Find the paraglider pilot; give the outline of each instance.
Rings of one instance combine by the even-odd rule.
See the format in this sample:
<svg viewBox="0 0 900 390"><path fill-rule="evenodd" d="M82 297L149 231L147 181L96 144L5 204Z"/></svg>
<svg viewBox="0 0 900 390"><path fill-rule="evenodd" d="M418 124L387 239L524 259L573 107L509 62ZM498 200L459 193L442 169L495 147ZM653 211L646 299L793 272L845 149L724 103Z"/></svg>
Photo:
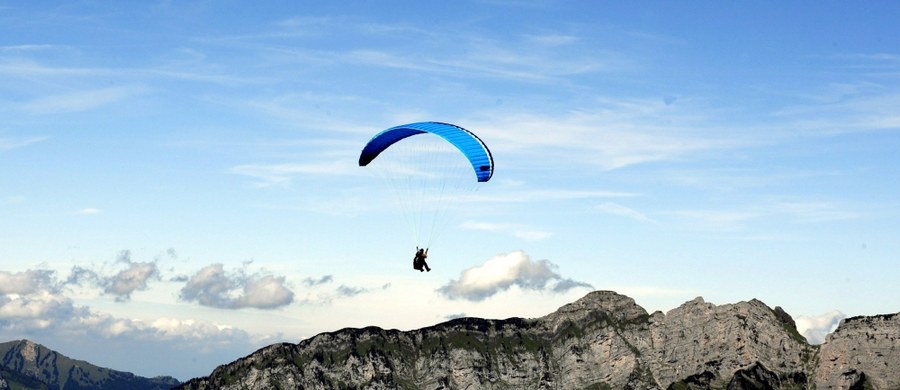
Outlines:
<svg viewBox="0 0 900 390"><path fill-rule="evenodd" d="M431 269L430 269L425 259L427 258L428 252L427 248L423 249L417 247L417 251L415 255L413 264L413 268L421 272L426 271L426 269L429 273Z"/></svg>

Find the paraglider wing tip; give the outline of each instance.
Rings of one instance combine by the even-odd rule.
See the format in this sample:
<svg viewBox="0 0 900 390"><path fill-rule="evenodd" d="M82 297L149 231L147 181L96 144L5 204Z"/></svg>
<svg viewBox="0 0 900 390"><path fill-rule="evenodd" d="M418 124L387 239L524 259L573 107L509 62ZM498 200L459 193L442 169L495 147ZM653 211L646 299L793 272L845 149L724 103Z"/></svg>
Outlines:
<svg viewBox="0 0 900 390"><path fill-rule="evenodd" d="M478 170L481 173L476 173L476 176L478 180L478 182L486 182L490 180L493 174L492 169L492 167L488 165L481 165Z"/></svg>

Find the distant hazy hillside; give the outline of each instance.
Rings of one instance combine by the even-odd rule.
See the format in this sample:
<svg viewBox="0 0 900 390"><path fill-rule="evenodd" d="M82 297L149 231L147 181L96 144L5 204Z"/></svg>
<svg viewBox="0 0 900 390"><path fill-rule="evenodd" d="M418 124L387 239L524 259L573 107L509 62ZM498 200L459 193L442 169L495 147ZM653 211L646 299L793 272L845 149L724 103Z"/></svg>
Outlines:
<svg viewBox="0 0 900 390"><path fill-rule="evenodd" d="M265 389L282 388L333 389L672 389L900 389L900 315L847 318L822 346L811 345L797 332L793 318L778 307L773 309L758 300L717 306L698 298L666 313L648 313L630 298L608 291L597 291L544 317L533 319L512 318L504 320L461 318L419 330L403 331L371 327L323 333L296 344L275 344L215 370L209 377L194 379L180 386L185 389Z"/></svg>
<svg viewBox="0 0 900 390"><path fill-rule="evenodd" d="M95 366L86 362L69 358L45 347L27 340L20 340L0 344L0 390L13 389L86 390L102 389L107 390L132 390L169 389L179 383L176 379L169 377L145 378L128 373Z"/></svg>

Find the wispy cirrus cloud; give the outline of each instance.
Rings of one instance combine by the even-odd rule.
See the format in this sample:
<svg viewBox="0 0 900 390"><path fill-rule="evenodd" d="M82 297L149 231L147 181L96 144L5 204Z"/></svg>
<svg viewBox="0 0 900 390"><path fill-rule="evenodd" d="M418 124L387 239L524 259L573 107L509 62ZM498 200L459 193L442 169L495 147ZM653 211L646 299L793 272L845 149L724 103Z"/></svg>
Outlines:
<svg viewBox="0 0 900 390"><path fill-rule="evenodd" d="M12 45L0 46L0 53L11 53L26 52L41 51L55 48L58 46L46 44L23 44L21 45Z"/></svg>
<svg viewBox="0 0 900 390"><path fill-rule="evenodd" d="M40 97L30 101L20 104L21 109L33 114L47 114L86 111L117 102L133 95L140 93L143 88L137 87L112 87L108 88L76 91Z"/></svg>
<svg viewBox="0 0 900 390"><path fill-rule="evenodd" d="M520 186L505 188L498 188L494 190L488 195L484 192L460 196L460 202L499 203L522 203L556 201L571 200L581 200L603 198L616 198L641 196L639 193L618 191L572 190L568 189L537 189Z"/></svg>
<svg viewBox="0 0 900 390"><path fill-rule="evenodd" d="M863 212L855 210L838 202L816 199L812 200L796 199L770 199L747 205L737 205L727 209L699 209L670 211L664 214L677 218L683 226L694 229L714 231L728 231L747 230L755 225L770 224L782 224L786 223L797 224L809 224L828 223L856 219L864 216Z"/></svg>
<svg viewBox="0 0 900 390"><path fill-rule="evenodd" d="M0 58L0 74L6 75L14 79L38 77L78 77L97 76L102 74L106 74L110 71L102 68L80 67L63 67L47 65L36 60L28 58Z"/></svg>
<svg viewBox="0 0 900 390"><path fill-rule="evenodd" d="M257 180L255 185L261 187L266 187L289 184L298 176L352 175L361 175L363 174L355 164L330 161L307 163L258 164L251 164L239 165L232 168L230 173L252 177Z"/></svg>
<svg viewBox="0 0 900 390"><path fill-rule="evenodd" d="M602 212L608 214L632 219L641 222L656 223L656 222L643 213L639 211L617 203L611 202L604 202L596 206L597 209Z"/></svg>
<svg viewBox="0 0 900 390"><path fill-rule="evenodd" d="M623 68L623 65L615 63L608 58L615 57L611 55L606 58L594 57L572 58L549 60L550 54L541 54L528 50L515 51L499 43L489 43L483 40L477 40L472 44L464 57L433 56L426 53L413 57L384 50L369 49L352 51L346 54L347 61L355 63L363 63L367 65L400 69L407 71L438 74L469 78L489 79L494 78L543 83L563 80L565 76Z"/></svg>
<svg viewBox="0 0 900 390"><path fill-rule="evenodd" d="M570 45L579 42L581 38L575 35L554 33L552 34L543 34L539 35L527 34L523 37L527 40L539 45L548 46L557 46Z"/></svg>
<svg viewBox="0 0 900 390"><path fill-rule="evenodd" d="M900 96L890 84L865 81L834 83L829 84L816 91L810 92L798 98L802 102L777 109L772 115L779 120L788 137L831 137L835 135L894 130L900 129L900 114L895 109L900 103ZM888 65L896 71L891 77L898 77L896 63ZM889 58L888 61L897 61Z"/></svg>
<svg viewBox="0 0 900 390"><path fill-rule="evenodd" d="M536 241L545 239L551 237L553 233L537 229L526 225L509 223L497 223L473 221L466 221L460 227L467 229L494 232L502 233L511 235L515 237L531 241Z"/></svg>
<svg viewBox="0 0 900 390"><path fill-rule="evenodd" d="M432 25L427 28L411 24L393 23L387 24L360 18L344 17L301 17L288 19L276 24L277 30L258 38L285 37L316 37L329 30L339 30L343 33L389 38L396 42L417 42L425 41L429 50L410 57L408 50L416 46L403 46L408 51L402 52L375 46L369 49L344 51L332 50L332 58L339 58L343 61L434 73L468 75L480 78L495 76L531 79L541 79L560 72L552 72L547 69L576 69L580 72L594 67L581 65L572 66L568 63L574 57L583 61L590 59L594 63L610 63L610 53L587 52L575 50L564 56L553 49L580 44L582 40L578 35L557 33L515 35L501 39L463 31L457 26ZM436 50L443 47L454 50ZM447 52L456 53L448 57Z"/></svg>
<svg viewBox="0 0 900 390"><path fill-rule="evenodd" d="M27 138L0 138L0 151L6 151L19 148L25 147L44 141L48 139L48 137L29 137Z"/></svg>
<svg viewBox="0 0 900 390"><path fill-rule="evenodd" d="M713 231L732 231L743 229L748 222L761 218L764 214L758 211L742 210L682 210L670 212L669 214L681 220L684 226L694 229Z"/></svg>
<svg viewBox="0 0 900 390"><path fill-rule="evenodd" d="M586 169L595 168L611 170L644 163L694 158L702 153L726 150L755 145L758 141L736 133L724 132L707 113L702 113L702 104L693 102L684 104L668 105L662 99L619 99L603 98L597 101L594 107L571 111L560 114L544 114L513 112L493 113L490 121L474 121L473 127L479 130L497 152L523 157L534 155L542 156L541 161L554 169L561 169L559 163L570 169L576 166Z"/></svg>
<svg viewBox="0 0 900 390"><path fill-rule="evenodd" d="M588 73L628 70L631 62L618 52L581 49L586 45L579 35L572 33L556 33L513 35L500 38L471 32L452 25L434 25L427 29L411 24L386 24L358 18L304 18L288 19L275 25L274 31L253 36L243 35L223 39L246 41L266 40L269 52L286 51L290 48L271 45L272 38L284 38L311 39L330 30L340 30L342 34L370 37L377 36L394 41L391 47L375 45L362 49L355 48L348 50L334 49L289 56L293 61L315 58L324 63L399 69L406 71L464 78L512 80L543 83L563 80L568 76ZM419 47L429 48L422 51Z"/></svg>
<svg viewBox="0 0 900 390"><path fill-rule="evenodd" d="M837 221L855 219L860 217L861 213L848 209L837 203L832 201L818 200L782 200L776 201L765 207L765 210L772 214L779 214L788 215L798 222L811 223Z"/></svg>

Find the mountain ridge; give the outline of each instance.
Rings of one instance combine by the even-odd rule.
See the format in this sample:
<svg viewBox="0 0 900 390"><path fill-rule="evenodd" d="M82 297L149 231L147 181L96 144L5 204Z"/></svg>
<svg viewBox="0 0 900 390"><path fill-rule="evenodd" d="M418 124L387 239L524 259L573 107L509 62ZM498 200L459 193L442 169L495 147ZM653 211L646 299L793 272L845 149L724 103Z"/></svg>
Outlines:
<svg viewBox="0 0 900 390"><path fill-rule="evenodd" d="M779 307L772 308L756 299L717 306L698 297L666 313L649 313L630 298L611 291L595 291L544 316L528 319L515 317L499 320L463 317L415 330L404 331L375 327L347 328L314 336L296 344L284 343L270 345L234 362L217 367L209 376L193 379L180 385L177 389L264 389L278 387L319 389L348 388L392 389L397 388L453 389L462 388L619 389L655 389L766 388L774 389L861 388L900 389L900 315L847 318L822 346L810 345L797 331L792 317Z"/></svg>
<svg viewBox="0 0 900 390"><path fill-rule="evenodd" d="M73 359L27 339L23 339L0 343L0 390L16 388L33 389L58 389L151 390L169 389L179 384L179 381L171 377L145 378L126 372L100 367L81 360Z"/></svg>
<svg viewBox="0 0 900 390"><path fill-rule="evenodd" d="M233 362L219 366L209 375L181 383L170 377L145 378L72 359L26 339L0 343L0 389L200 389L263 389L280 388L455 389L459 388L610 389L900 389L900 313L845 318L821 345L812 345L797 331L794 319L779 306L772 308L757 299L715 306L699 296L667 312L649 313L631 298L611 291L594 291L541 317L496 319L463 317L408 331L371 326L324 332L296 343L271 344Z"/></svg>

